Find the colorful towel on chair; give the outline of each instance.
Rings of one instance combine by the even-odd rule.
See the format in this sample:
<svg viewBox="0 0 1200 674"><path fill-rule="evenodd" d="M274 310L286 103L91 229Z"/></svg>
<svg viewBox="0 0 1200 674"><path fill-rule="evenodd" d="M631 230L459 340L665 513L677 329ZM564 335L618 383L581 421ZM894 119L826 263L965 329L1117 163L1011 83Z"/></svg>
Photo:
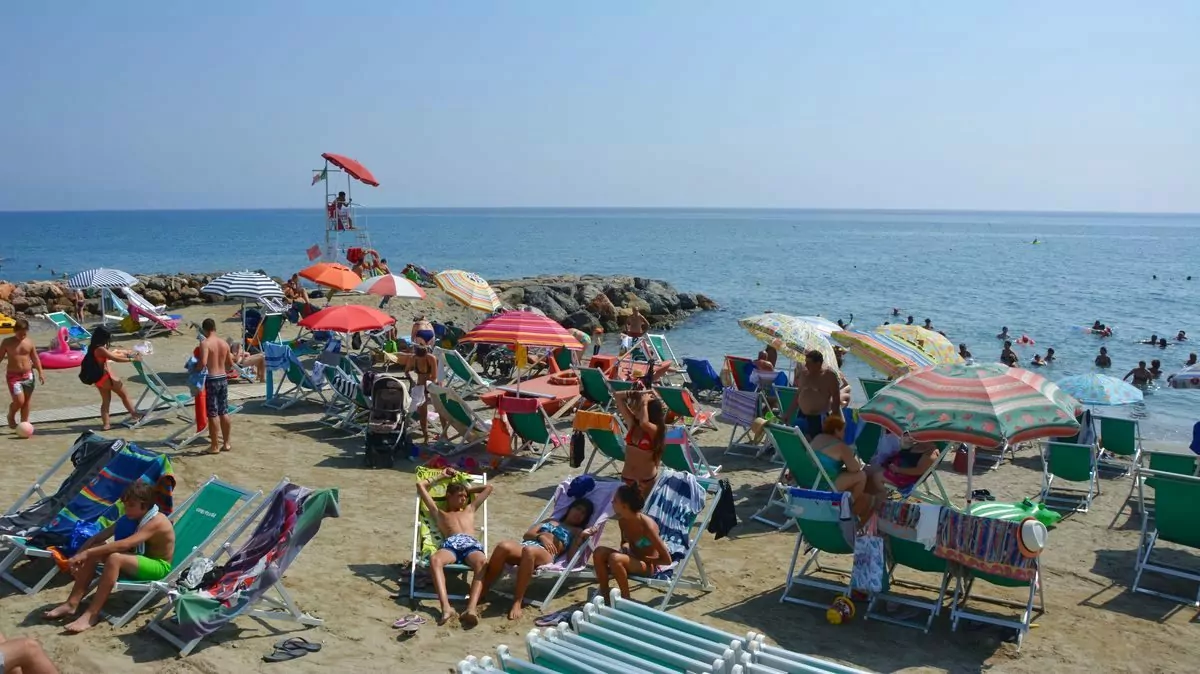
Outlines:
<svg viewBox="0 0 1200 674"><path fill-rule="evenodd" d="M265 366L268 370L288 370L290 363L291 348L288 345L268 342L263 347Z"/></svg>
<svg viewBox="0 0 1200 674"><path fill-rule="evenodd" d="M163 513L170 514L173 510L172 494L175 484L171 462L165 455L147 450L128 443L118 450L115 457L87 484L71 500L46 526L31 538L31 543L42 548L67 545L78 522L95 522L103 529L119 518L123 509L119 504L119 499L129 485L138 479L156 485L158 493L158 506Z"/></svg>
<svg viewBox="0 0 1200 674"><path fill-rule="evenodd" d="M74 449L70 458L73 470L63 481L55 492L17 512L0 516L0 535L27 537L46 525L110 462L125 443L121 439L110 440L88 431L80 435L73 445Z"/></svg>
<svg viewBox="0 0 1200 674"><path fill-rule="evenodd" d="M937 543L934 553L939 557L985 573L1020 581L1031 581L1037 573L1037 559L1022 556L1019 542L1021 525L1020 521L1007 521L970 515L947 508L943 508L937 535Z"/></svg>
<svg viewBox="0 0 1200 674"><path fill-rule="evenodd" d="M721 404L722 421L742 426L750 426L758 414L758 394L754 392L742 391L732 388L725 388L722 395Z"/></svg>
<svg viewBox="0 0 1200 674"><path fill-rule="evenodd" d="M312 490L289 483L275 495L251 536L230 559L217 580L200 589L179 595L174 601L181 637L188 641L208 635L250 608L282 577L294 559L318 531L325 517L339 517L338 491L334 489Z"/></svg>
<svg viewBox="0 0 1200 674"><path fill-rule="evenodd" d="M585 543L589 552L581 557L578 568L585 568L591 557L590 553L599 543L604 527L613 514L612 503L615 492L623 483L617 480L597 480L586 475L583 479L591 479L592 488L581 496L593 504L593 515L585 528L592 528L594 533ZM578 497L568 493L577 478L568 478L561 482L555 490L555 504L550 518L561 522L571 505ZM551 562L538 568L539 572L561 571L565 569L570 560L566 558L565 552Z"/></svg>
<svg viewBox="0 0 1200 674"><path fill-rule="evenodd" d="M643 512L658 524L660 536L664 542L674 562L678 562L685 557L690 547L690 530L696 518L705 506L706 491L693 474L671 470L664 467L660 469L660 475L646 503Z"/></svg>
<svg viewBox="0 0 1200 674"><path fill-rule="evenodd" d="M418 482L432 479L436 480L429 487L430 496L440 504L445 499L447 487L454 482L468 483L471 477L465 473L457 473L453 479L440 479L444 470L418 466L415 471L415 475ZM441 542L442 537L435 518L422 507L418 524L422 558L429 558L437 549Z"/></svg>

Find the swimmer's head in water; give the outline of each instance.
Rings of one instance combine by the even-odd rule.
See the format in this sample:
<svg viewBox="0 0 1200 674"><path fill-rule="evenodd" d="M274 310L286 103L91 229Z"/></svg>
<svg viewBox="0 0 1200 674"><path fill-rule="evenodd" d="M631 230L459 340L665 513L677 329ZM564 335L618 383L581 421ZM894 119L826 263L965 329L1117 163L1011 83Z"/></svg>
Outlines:
<svg viewBox="0 0 1200 674"><path fill-rule="evenodd" d="M1099 351L1100 355L1107 355L1107 351L1106 347L1100 347Z"/></svg>

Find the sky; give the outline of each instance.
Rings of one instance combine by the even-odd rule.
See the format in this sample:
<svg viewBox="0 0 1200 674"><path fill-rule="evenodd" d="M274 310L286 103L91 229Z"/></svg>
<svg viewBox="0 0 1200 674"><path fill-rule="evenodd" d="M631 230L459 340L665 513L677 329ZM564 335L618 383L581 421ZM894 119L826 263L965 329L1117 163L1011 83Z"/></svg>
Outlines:
<svg viewBox="0 0 1200 674"><path fill-rule="evenodd" d="M0 169L0 210L50 210L311 207L323 198L310 179L323 151L355 156L374 172L382 186L354 191L355 200L370 206L492 206L844 208L1200 212L1200 2L958 2L632 2L311 2L292 0L186 3L80 1L0 4L0 144L9 156Z"/></svg>

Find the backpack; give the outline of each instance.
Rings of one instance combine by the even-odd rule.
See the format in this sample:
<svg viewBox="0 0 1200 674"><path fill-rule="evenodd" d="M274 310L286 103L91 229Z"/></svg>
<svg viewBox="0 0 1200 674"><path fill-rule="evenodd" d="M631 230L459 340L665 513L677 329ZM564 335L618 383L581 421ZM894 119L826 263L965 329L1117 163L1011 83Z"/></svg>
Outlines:
<svg viewBox="0 0 1200 674"><path fill-rule="evenodd" d="M104 369L96 359L94 354L89 351L81 362L80 369L78 376L81 383L91 386L97 383L104 375Z"/></svg>
<svg viewBox="0 0 1200 674"><path fill-rule="evenodd" d="M580 431L573 431L570 443L570 468L577 468L584 464L585 454L584 433Z"/></svg>

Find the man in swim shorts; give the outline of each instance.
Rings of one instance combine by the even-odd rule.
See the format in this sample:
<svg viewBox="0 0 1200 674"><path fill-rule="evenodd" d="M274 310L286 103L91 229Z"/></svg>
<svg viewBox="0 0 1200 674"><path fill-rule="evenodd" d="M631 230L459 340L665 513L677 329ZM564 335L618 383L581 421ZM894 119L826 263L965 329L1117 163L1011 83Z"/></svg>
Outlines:
<svg viewBox="0 0 1200 674"><path fill-rule="evenodd" d="M235 364L229 344L216 334L216 325L214 319L206 318L201 327L204 337L201 341L197 358L199 368L208 371L204 386L210 444L209 453L214 454L232 449L230 442L231 424L228 412L228 379L226 373L235 368Z"/></svg>
<svg viewBox="0 0 1200 674"><path fill-rule="evenodd" d="M459 615L449 604L444 567L448 564L467 565L474 573L470 587L469 607L476 606L482 593L484 576L487 559L483 546L475 537L475 513L491 493L493 485L471 486L459 481L452 482L446 487L445 508L441 508L431 495L429 489L434 482L440 480L454 480L459 473L448 467L439 478L417 482L418 494L427 512L434 516L439 531L444 538L443 543L430 557L431 573L440 604L441 615L437 624L442 625ZM469 609L461 618L464 627L474 627L478 622L478 614Z"/></svg>
<svg viewBox="0 0 1200 674"><path fill-rule="evenodd" d="M7 421L9 428L15 428L17 424L17 416L19 412L21 422L28 422L31 411L31 400L35 388L34 369L36 369L38 382L44 385L45 381L42 366L38 357L35 344L28 336L29 322L23 318L18 318L15 322L13 335L0 342L0 360L7 359L6 378L6 387L12 399L8 410Z"/></svg>
<svg viewBox="0 0 1200 674"><path fill-rule="evenodd" d="M823 354L817 350L806 352L804 364L796 366L794 374L794 383L797 393L783 416L784 424L794 419L809 439L820 433L825 415L841 415L842 393L841 380L837 371L825 365Z"/></svg>
<svg viewBox="0 0 1200 674"><path fill-rule="evenodd" d="M43 614L49 621L75 616L95 577L98 564L104 567L91 602L83 613L64 628L70 633L81 633L99 621L102 608L118 580L122 578L138 581L160 581L170 573L175 549L175 533L169 518L157 510L155 486L139 479L127 488L121 498L125 514L114 523L86 542L68 562L75 581L67 602Z"/></svg>

